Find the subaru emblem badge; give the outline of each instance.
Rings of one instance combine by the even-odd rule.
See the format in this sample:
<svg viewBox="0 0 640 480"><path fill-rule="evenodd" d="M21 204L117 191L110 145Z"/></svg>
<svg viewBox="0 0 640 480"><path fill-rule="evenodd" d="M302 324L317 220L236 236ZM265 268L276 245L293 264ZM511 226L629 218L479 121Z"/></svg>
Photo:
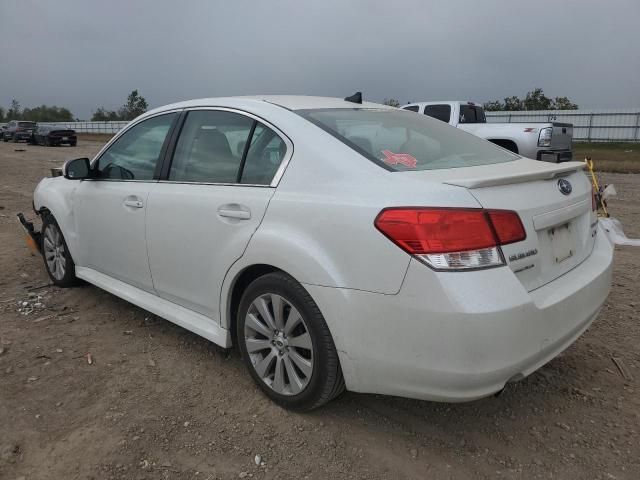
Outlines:
<svg viewBox="0 0 640 480"><path fill-rule="evenodd" d="M572 191L572 186L571 184L568 180L564 179L559 179L557 183L558 187L560 191L563 195L569 195Z"/></svg>

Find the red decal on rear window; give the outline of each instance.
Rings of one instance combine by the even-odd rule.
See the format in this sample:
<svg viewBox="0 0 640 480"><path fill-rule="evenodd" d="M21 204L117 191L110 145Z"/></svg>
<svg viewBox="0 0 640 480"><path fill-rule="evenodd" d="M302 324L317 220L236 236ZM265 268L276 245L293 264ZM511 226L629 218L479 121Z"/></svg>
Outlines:
<svg viewBox="0 0 640 480"><path fill-rule="evenodd" d="M415 168L417 165L417 159L410 154L402 153L394 153L388 150L383 150L382 152L385 157L383 160L386 164L395 165L401 164L409 168Z"/></svg>

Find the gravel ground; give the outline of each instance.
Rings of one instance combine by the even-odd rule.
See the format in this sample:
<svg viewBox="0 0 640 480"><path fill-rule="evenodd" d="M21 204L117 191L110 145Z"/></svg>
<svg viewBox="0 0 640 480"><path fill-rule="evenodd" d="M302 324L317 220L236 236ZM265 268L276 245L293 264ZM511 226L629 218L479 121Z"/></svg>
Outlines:
<svg viewBox="0 0 640 480"><path fill-rule="evenodd" d="M0 479L150 479L421 478L573 478L640 479L640 353L639 298L640 256L637 248L617 247L613 291L606 306L590 330L562 355L520 383L510 385L501 396L465 404L442 404L379 396L347 393L321 410L306 415L292 414L275 406L257 391L235 351L227 352L200 338L92 286L63 290L49 286L41 258L28 251L14 216L19 211L30 212L32 192L39 179L66 159L95 153L101 144L81 141L77 147L48 148L0 143L0 443ZM603 178L616 184L620 197L609 205L614 215L623 221L628 235L640 237L640 175L608 175ZM623 378L612 357L626 365L628 379Z"/></svg>

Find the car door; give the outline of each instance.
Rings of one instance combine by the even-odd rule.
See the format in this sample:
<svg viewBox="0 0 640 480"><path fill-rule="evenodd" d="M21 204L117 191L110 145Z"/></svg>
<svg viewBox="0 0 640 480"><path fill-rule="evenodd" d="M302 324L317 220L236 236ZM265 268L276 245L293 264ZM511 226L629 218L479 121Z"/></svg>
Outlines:
<svg viewBox="0 0 640 480"><path fill-rule="evenodd" d="M73 196L79 251L76 261L78 265L91 268L109 276L148 291L153 291L153 287L146 250L145 229L145 218L149 192L158 179L160 160L164 153L171 129L179 114L172 112L151 117L133 125L104 150L94 162L93 167L97 172L97 178L80 182Z"/></svg>
<svg viewBox="0 0 640 480"><path fill-rule="evenodd" d="M147 214L147 241L150 266L155 290L161 297L219 321L219 294L225 274L230 267L243 253L252 235L259 225L266 211L267 205L275 190L273 181L284 160L292 151L291 143L283 134L248 114L222 109L190 110L184 120L166 176L155 185L149 196Z"/></svg>

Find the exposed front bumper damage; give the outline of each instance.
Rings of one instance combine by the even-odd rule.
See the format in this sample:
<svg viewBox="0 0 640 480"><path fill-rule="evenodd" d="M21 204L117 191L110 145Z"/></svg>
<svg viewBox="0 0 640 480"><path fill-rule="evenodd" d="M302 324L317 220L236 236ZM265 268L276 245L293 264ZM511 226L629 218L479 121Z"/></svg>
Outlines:
<svg viewBox="0 0 640 480"><path fill-rule="evenodd" d="M27 220L21 212L17 214L18 219L26 234L26 243L33 251L37 253L41 253L42 240L41 237L41 232L35 230L34 223Z"/></svg>

